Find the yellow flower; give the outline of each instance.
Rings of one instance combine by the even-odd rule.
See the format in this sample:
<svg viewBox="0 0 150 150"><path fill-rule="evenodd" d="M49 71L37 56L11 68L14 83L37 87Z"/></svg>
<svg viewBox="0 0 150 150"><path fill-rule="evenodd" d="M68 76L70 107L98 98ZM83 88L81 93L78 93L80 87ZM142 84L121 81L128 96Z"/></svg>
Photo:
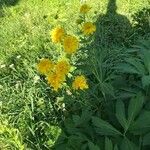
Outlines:
<svg viewBox="0 0 150 150"><path fill-rule="evenodd" d="M65 74L64 75L68 74L71 66L70 65L67 60L62 60L58 62L55 67L56 71L57 72L61 74Z"/></svg>
<svg viewBox="0 0 150 150"><path fill-rule="evenodd" d="M58 27L54 28L51 32L51 36L52 42L56 43L60 43L63 38L65 34L65 33L64 29L60 27Z"/></svg>
<svg viewBox="0 0 150 150"><path fill-rule="evenodd" d="M84 14L88 12L91 8L91 7L86 4L83 4L80 8L80 13L83 13Z"/></svg>
<svg viewBox="0 0 150 150"><path fill-rule="evenodd" d="M39 63L37 65L37 69L41 74L46 75L53 69L54 65L52 61L48 59L42 58L44 59L41 59Z"/></svg>
<svg viewBox="0 0 150 150"><path fill-rule="evenodd" d="M64 40L64 44L63 42L65 52L69 54L71 54L75 52L76 52L77 48L78 50L79 42L76 37L69 35L65 37Z"/></svg>
<svg viewBox="0 0 150 150"><path fill-rule="evenodd" d="M53 73L48 75L47 80L48 80L48 84L50 84L50 85L53 89L54 91L58 91L59 87L60 89L62 84L65 80L65 76L59 73L55 72Z"/></svg>
<svg viewBox="0 0 150 150"><path fill-rule="evenodd" d="M96 30L96 26L91 22L87 22L83 24L83 28L82 29L84 34L86 35L93 34L93 32L97 31Z"/></svg>
<svg viewBox="0 0 150 150"><path fill-rule="evenodd" d="M72 84L73 89L78 90L79 89L83 90L88 88L88 86L85 76L81 75L80 76L76 76L75 79Z"/></svg>

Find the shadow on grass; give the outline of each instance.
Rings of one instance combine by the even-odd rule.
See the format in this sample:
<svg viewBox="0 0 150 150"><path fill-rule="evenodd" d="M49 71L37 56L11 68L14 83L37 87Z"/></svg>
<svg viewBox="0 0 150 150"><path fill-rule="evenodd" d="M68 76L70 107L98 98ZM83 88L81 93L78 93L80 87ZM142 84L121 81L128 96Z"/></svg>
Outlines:
<svg viewBox="0 0 150 150"><path fill-rule="evenodd" d="M3 17L4 15L3 10L3 6L10 7L10 6L14 6L20 1L18 0L0 0L0 17Z"/></svg>
<svg viewBox="0 0 150 150"><path fill-rule="evenodd" d="M139 11L132 15L133 21L135 22L134 29L136 31L136 35L137 34L143 37L143 36L146 37L150 37L150 8L143 8L143 9Z"/></svg>
<svg viewBox="0 0 150 150"><path fill-rule="evenodd" d="M1 9L3 5L8 6L13 6L17 4L19 0L1 0L0 3L0 7Z"/></svg>
<svg viewBox="0 0 150 150"><path fill-rule="evenodd" d="M130 23L126 16L117 13L117 11L116 0L109 0L107 8L107 10L106 14L102 15L99 15L99 16L96 22L97 30L96 34L95 35L94 42L97 46L102 45L100 46L110 47L115 44L116 45L121 45L127 43L129 43L131 32L132 28Z"/></svg>

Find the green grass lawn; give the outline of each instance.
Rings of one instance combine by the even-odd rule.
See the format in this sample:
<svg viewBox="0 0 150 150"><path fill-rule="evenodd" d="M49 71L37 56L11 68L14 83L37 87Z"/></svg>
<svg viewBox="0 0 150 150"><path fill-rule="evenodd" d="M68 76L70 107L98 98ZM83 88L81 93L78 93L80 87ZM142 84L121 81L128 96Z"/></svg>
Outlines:
<svg viewBox="0 0 150 150"><path fill-rule="evenodd" d="M2 5L3 11L2 10L2 15L0 23L0 36L1 54L0 52L1 57L1 61L6 59L7 57L11 56L12 53L17 51L20 52L24 51L25 52L30 51L28 52L38 51L43 48L48 49L47 44L50 44L49 31L53 26L60 21L63 22L67 29L71 29L72 33L75 26L75 21L78 16L77 12L78 12L80 4L78 0L68 1L70 2L64 0L60 2L60 1L47 0L27 1L20 0L13 6ZM129 1L131 0L127 0L123 1L117 1L117 13L121 14L127 17L130 21L132 23L131 15L140 10L144 7L148 7L148 0L141 0L139 1L135 0ZM95 1L89 0L89 4L93 7L91 14L96 11L100 14L105 14L107 7L107 0L98 1L96 0ZM54 19L58 14L59 20L57 23Z"/></svg>
<svg viewBox="0 0 150 150"><path fill-rule="evenodd" d="M2 5L3 9L1 18L0 25L1 57L1 61L3 60L14 52L19 51L19 52L24 51L29 51L31 52L41 50L45 46L47 50L46 44L50 44L49 39L49 30L57 23L53 19L58 15L60 21L64 23L64 26L68 26L66 28L75 28L75 20L77 19L80 2L76 0L70 1L69 2L64 0L60 2L60 1L47 0L27 1L19 0L15 6L7 6ZM127 0L123 1L117 1L117 5L118 9L117 10L118 13L126 16L130 21L132 23L131 15L140 10L144 7L148 7L148 0L141 0L139 1L135 0L129 1L131 0ZM107 0L101 0L100 2L96 0L95 1L89 0L89 4L93 7L92 14L95 10L99 14L106 13L107 5Z"/></svg>
<svg viewBox="0 0 150 150"><path fill-rule="evenodd" d="M61 23L70 34L77 32L78 28L76 22L79 16L80 1L78 0L25 0L18 0L16 3L10 0L0 0L0 74L0 149L5 150L10 149L15 150L23 150L23 145L28 149L42 150L49 149L53 145L62 130L56 125L62 116L57 114L54 107L52 105L53 98L46 83L40 79L36 70L36 63L40 58L58 54L55 52L57 48L51 41L50 36L50 30L57 25ZM126 17L129 21L132 28L136 24L133 20L132 15L146 7L147 9L150 3L149 0L117 0L117 13ZM96 22L99 16L106 14L107 8L108 0L88 0L88 4L91 5L92 9L88 16L89 20ZM105 46L110 44L105 38L104 38ZM103 36L102 32L97 34ZM122 48L125 45L121 45ZM56 119L55 116L59 116Z"/></svg>

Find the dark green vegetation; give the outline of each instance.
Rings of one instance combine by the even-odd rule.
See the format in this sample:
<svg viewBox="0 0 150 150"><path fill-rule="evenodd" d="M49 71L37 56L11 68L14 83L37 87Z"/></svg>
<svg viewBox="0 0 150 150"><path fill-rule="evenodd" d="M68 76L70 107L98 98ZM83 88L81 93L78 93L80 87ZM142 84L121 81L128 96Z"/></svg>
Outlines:
<svg viewBox="0 0 150 150"><path fill-rule="evenodd" d="M89 4L93 5L89 17L94 16L92 21L96 22L97 30L95 34L89 40L93 42L87 42L84 48L88 53L89 58L79 65L88 78L90 88L86 91L71 95L67 95L65 91L58 94L52 92L49 87L42 78L39 81L36 70L36 65L38 58L56 56L56 48L51 42L49 32L58 22L64 23L65 29L75 33L77 29L75 21L78 17L79 1L55 0L22 0L18 1L0 0L0 75L0 149L5 150L44 150L48 149L69 150L150 150L150 34L150 9L148 0L118 0L115 4L115 0L105 1L107 0L89 0Z"/></svg>

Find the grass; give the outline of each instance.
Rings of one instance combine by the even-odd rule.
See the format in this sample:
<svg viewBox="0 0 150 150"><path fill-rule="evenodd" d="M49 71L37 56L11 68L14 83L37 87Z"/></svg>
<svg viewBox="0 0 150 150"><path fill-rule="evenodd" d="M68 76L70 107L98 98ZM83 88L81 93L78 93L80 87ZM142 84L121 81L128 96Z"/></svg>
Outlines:
<svg viewBox="0 0 150 150"><path fill-rule="evenodd" d="M72 33L76 32L77 28L75 21L78 17L78 11L81 3L77 0L70 1L66 0L61 1L57 0L22 0L15 2L0 0L0 10L1 14L0 23L0 117L0 146L4 149L16 149L21 150L23 145L28 149L49 149L53 145L60 133L60 128L56 124L61 117L61 114L56 114L55 109L62 106L58 102L53 102L53 97L49 92L49 88L45 82L39 79L36 70L36 64L39 59L43 57L52 56L56 56L56 47L51 42L49 32L57 23L62 23L66 30L68 30ZM117 13L126 16L133 28L134 24L132 19L132 15L150 4L148 0L117 0ZM89 0L88 3L92 6L92 10L88 17L94 16L95 23L98 15L106 14L107 4L108 1L104 0ZM15 133L17 132L15 139L13 136L15 131ZM106 45L110 45L105 39ZM55 108L51 103L55 103ZM8 139L8 141L4 140Z"/></svg>
<svg viewBox="0 0 150 150"><path fill-rule="evenodd" d="M50 44L49 35L49 31L56 22L53 18L57 15L57 10L58 12L58 16L60 17L59 21L64 22L64 26L68 26L66 28L70 28L73 30L75 23L72 23L72 20L76 20L77 16L72 14L77 14L77 11L79 7L79 1L73 1L69 2L65 1L65 0L61 2L57 1L51 1L47 0L43 1L25 1L21 0L23 1L18 1L18 3L14 6L4 7L3 12L3 17L1 17L1 21L0 26L1 30L0 34L1 40L1 59L5 59L7 56L11 55L12 52L25 50L26 51L36 51L40 49L48 43ZM144 7L148 6L148 0L143 0L139 1L135 0L131 1L128 0L124 2L120 1L117 1L118 10L116 11L120 14L124 15L132 22L131 14L135 13L136 12ZM107 1L104 0L100 2L96 1L93 4L92 0L88 2L94 7L93 11L98 11L98 13L105 13L107 8Z"/></svg>

